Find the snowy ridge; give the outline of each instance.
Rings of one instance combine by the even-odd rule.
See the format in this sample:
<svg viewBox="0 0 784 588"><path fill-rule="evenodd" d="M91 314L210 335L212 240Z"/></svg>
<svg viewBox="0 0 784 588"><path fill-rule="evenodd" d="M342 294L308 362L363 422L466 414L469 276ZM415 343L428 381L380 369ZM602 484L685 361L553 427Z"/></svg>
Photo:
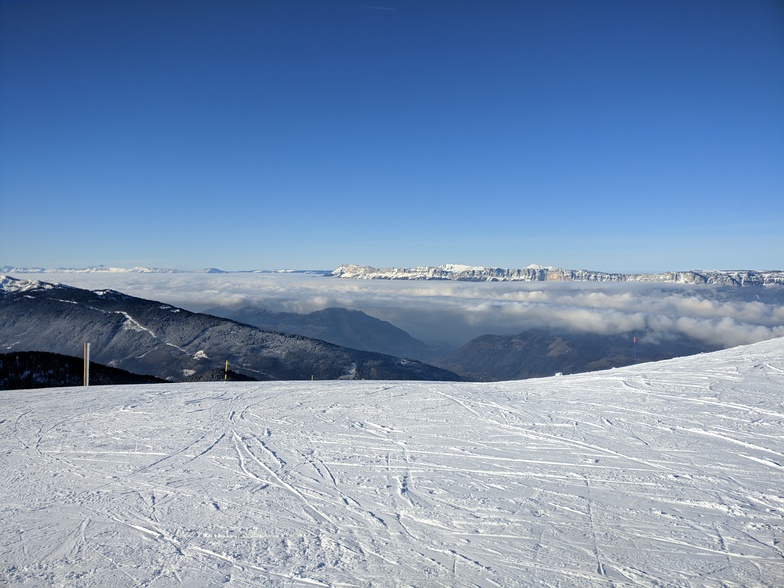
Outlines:
<svg viewBox="0 0 784 588"><path fill-rule="evenodd" d="M4 275L0 275L0 293L15 293L39 290L48 290L53 289L56 287L68 287L66 286L61 286L35 280L22 280Z"/></svg>
<svg viewBox="0 0 784 588"><path fill-rule="evenodd" d="M524 281L529 282L548 281L633 282L655 282L689 284L704 284L742 286L763 285L784 285L784 271L728 270L702 270L641 274L610 273L586 270L571 270L533 264L521 269L511 269L450 264L445 265L409 268L377 268L350 264L337 267L331 275L338 278L361 279L418 280L495 281Z"/></svg>
<svg viewBox="0 0 784 588"><path fill-rule="evenodd" d="M13 391L0 395L1 498L4 508L0 526L0 585L136 586L205 585L248 586L536 586L781 586L784 582L784 436L784 338L714 353L590 374L495 384L387 382L274 382L152 385Z"/></svg>

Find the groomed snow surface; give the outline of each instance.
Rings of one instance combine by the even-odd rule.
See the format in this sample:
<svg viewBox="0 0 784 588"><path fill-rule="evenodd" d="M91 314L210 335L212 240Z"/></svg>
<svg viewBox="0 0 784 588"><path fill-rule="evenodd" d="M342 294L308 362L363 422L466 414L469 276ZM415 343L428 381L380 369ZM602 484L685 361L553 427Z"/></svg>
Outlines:
<svg viewBox="0 0 784 588"><path fill-rule="evenodd" d="M533 586L784 586L784 338L715 353L592 374L490 384L383 382L284 382L148 385L0 392L0 500L0 584L16 586Z"/></svg>

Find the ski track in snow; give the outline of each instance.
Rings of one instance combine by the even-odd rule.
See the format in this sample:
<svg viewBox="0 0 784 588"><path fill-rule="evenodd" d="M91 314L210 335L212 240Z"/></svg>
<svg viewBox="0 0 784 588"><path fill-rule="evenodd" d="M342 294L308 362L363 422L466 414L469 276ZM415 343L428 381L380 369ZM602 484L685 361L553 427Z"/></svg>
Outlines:
<svg viewBox="0 0 784 588"><path fill-rule="evenodd" d="M2 522L0 526L0 585L51 586L586 586L784 586L784 339L716 353L578 376L487 384L391 382L288 382L143 385L0 392Z"/></svg>

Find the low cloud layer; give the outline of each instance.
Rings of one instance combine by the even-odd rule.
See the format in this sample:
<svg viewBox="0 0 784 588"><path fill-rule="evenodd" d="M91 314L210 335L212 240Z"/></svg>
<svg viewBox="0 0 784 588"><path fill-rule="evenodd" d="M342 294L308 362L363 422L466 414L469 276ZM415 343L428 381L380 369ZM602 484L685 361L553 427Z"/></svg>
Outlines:
<svg viewBox="0 0 784 588"><path fill-rule="evenodd" d="M253 305L277 311L305 313L329 307L356 309L392 323L424 341L444 341L456 346L482 334L517 334L531 328L549 328L602 334L635 333L654 342L685 334L711 345L727 347L784 336L784 288L773 287L741 288L629 283L497 283L349 280L304 274L48 274L44 276L16 275L21 278L40 278L90 289L112 288L132 295L164 302L200 312L215 306L234 307Z"/></svg>

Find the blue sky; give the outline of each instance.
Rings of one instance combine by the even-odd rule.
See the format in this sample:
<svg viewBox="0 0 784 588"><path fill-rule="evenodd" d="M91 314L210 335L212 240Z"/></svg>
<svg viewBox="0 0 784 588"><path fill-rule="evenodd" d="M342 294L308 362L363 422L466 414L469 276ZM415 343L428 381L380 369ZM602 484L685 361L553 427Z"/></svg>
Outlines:
<svg viewBox="0 0 784 588"><path fill-rule="evenodd" d="M79 267L94 264L191 268L332 268L345 262L398 267L450 263L519 267L532 263L624 272L727 268L784 269L784 3L777 0L620 0L474 1L390 0L385 2L204 0L0 1L0 264Z"/></svg>

